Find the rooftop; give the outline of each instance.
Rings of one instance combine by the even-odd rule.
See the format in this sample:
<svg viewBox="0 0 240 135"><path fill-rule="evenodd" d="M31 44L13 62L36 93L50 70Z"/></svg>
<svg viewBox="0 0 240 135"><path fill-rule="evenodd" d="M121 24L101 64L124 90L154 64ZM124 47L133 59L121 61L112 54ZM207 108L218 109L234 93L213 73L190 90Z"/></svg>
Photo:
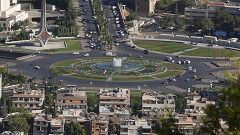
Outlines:
<svg viewBox="0 0 240 135"><path fill-rule="evenodd" d="M127 89L122 89L118 88L116 89L100 89L100 94L99 92L100 96L100 99L104 98L106 99L110 98L108 99L115 98L130 98L130 91Z"/></svg>
<svg viewBox="0 0 240 135"><path fill-rule="evenodd" d="M86 92L84 91L71 91L69 92L62 92L64 93L60 92L58 93L57 96L57 100L66 100L64 99L69 100L71 100L69 99L74 100L79 100L83 99L86 100L87 99Z"/></svg>

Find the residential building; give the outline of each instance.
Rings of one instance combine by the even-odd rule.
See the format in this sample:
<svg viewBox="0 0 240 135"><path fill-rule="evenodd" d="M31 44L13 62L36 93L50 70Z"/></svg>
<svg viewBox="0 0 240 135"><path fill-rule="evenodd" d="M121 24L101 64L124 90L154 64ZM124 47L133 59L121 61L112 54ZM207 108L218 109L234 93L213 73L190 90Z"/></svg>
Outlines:
<svg viewBox="0 0 240 135"><path fill-rule="evenodd" d="M135 0L135 8L136 12L138 12L150 14L154 13L155 8L156 0Z"/></svg>
<svg viewBox="0 0 240 135"><path fill-rule="evenodd" d="M216 94L209 92L204 92L203 90L203 92L195 90L193 91L188 93L186 98L187 102L186 108L185 110L185 114L187 114L191 116L201 116L205 114L204 111L204 110L208 104L213 104L213 105L215 104Z"/></svg>
<svg viewBox="0 0 240 135"><path fill-rule="evenodd" d="M152 133L152 128L147 120L143 118L130 118L128 119L122 119L120 122L120 135L151 135Z"/></svg>
<svg viewBox="0 0 240 135"><path fill-rule="evenodd" d="M105 118L107 117L101 116L97 116L93 119L92 120L92 131L91 135L108 135L108 129L109 119Z"/></svg>
<svg viewBox="0 0 240 135"><path fill-rule="evenodd" d="M232 15L238 15L239 17L240 13L240 6L238 5L229 5L223 2L212 2L210 3L209 3L207 7L186 7L185 10L185 15L186 19L195 18L212 18L216 15L217 11L221 10L228 13Z"/></svg>
<svg viewBox="0 0 240 135"><path fill-rule="evenodd" d="M56 103L56 107L57 105L58 110L71 109L79 109L86 112L87 110L87 98L86 93L85 91L81 91L75 86L71 87L69 86L65 89L60 90L57 94Z"/></svg>
<svg viewBox="0 0 240 135"><path fill-rule="evenodd" d="M119 88L115 89L100 89L99 98L99 113L100 115L111 116L109 117L114 116L123 117L131 115L130 114L130 92L128 89L124 89Z"/></svg>
<svg viewBox="0 0 240 135"><path fill-rule="evenodd" d="M147 91L143 91L142 98L142 110L143 116L157 116L165 114L168 110L169 111L175 112L175 95L171 94L164 94L157 92Z"/></svg>
<svg viewBox="0 0 240 135"><path fill-rule="evenodd" d="M63 135L64 133L64 126L65 122L64 118L60 117L56 117L54 118L50 115L41 114L37 115L34 119L33 126L33 134L36 135L48 135L48 134Z"/></svg>
<svg viewBox="0 0 240 135"><path fill-rule="evenodd" d="M45 94L44 90L40 89L33 90L29 88L31 87L27 85L26 85L22 87L18 87L18 88L13 90L13 95L11 97L13 107L14 106L18 108L19 107L29 108L33 110L41 109L43 102L45 98Z"/></svg>
<svg viewBox="0 0 240 135"><path fill-rule="evenodd" d="M0 26L4 28L3 29L8 31L12 29L11 28L14 24L20 22L18 21L23 21L28 19L28 13L24 11L21 10L21 5L16 3L18 2L15 0L0 0Z"/></svg>
<svg viewBox="0 0 240 135"><path fill-rule="evenodd" d="M176 123L175 123L177 127L180 132L181 133L185 135L194 135L194 134L196 130L196 124L192 118L192 117L185 115L177 115L176 118Z"/></svg>

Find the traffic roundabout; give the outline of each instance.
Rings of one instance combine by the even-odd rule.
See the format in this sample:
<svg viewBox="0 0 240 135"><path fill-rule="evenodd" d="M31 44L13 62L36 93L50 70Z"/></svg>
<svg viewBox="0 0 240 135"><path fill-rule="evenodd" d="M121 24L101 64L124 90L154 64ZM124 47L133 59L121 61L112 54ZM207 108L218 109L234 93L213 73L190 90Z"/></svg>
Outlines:
<svg viewBox="0 0 240 135"><path fill-rule="evenodd" d="M88 80L121 81L141 81L158 80L175 77L180 75L184 73L184 67L177 64L164 61L152 59L148 59L132 57L93 57L89 58L72 59L61 61L55 63L50 66L50 71L63 76L69 76L84 80Z"/></svg>

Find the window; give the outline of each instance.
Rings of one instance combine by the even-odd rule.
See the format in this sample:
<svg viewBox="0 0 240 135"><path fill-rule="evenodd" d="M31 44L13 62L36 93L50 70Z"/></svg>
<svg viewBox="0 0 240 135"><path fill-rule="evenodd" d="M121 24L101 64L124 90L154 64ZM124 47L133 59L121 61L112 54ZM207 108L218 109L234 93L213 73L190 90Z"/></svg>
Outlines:
<svg viewBox="0 0 240 135"><path fill-rule="evenodd" d="M33 107L33 104L30 104L30 107Z"/></svg>

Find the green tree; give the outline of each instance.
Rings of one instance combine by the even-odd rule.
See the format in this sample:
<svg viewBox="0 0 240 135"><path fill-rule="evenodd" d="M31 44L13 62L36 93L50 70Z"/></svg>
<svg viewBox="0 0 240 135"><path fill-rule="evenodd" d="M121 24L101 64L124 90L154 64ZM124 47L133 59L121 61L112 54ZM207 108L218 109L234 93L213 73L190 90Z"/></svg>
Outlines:
<svg viewBox="0 0 240 135"><path fill-rule="evenodd" d="M209 34L210 30L212 30L214 26L214 25L211 19L207 18L202 19L196 18L197 19L193 19L192 23L193 21L193 30L195 31L197 31L201 30L203 34Z"/></svg>
<svg viewBox="0 0 240 135"><path fill-rule="evenodd" d="M0 31L1 33L4 29L1 25L0 27Z"/></svg>
<svg viewBox="0 0 240 135"><path fill-rule="evenodd" d="M136 12L130 12L130 14L126 17L126 21L138 20L139 18Z"/></svg>
<svg viewBox="0 0 240 135"><path fill-rule="evenodd" d="M26 118L21 116L22 115L17 115L19 114L15 115L9 116L8 121L8 127L10 131L20 131L25 133L26 134L27 134L30 126L29 127L28 122Z"/></svg>
<svg viewBox="0 0 240 135"><path fill-rule="evenodd" d="M229 82L229 83L228 87L221 90L220 93L219 99L216 105L209 105L205 110L206 115L203 120L204 124L203 130L204 132L209 134L216 135L221 133L226 135L231 134L235 135L240 134L240 106L239 102L240 96L240 90L239 92L240 86L240 82L239 75L238 73L237 78L232 78ZM220 121L222 119L225 121L228 126L229 127L225 127L225 128L221 126Z"/></svg>
<svg viewBox="0 0 240 135"><path fill-rule="evenodd" d="M173 111L168 110L168 111L165 116L161 117L160 119L160 123L155 126L156 130L159 135L182 135L184 134L180 133L176 124L177 120L175 117L175 115L171 112Z"/></svg>
<svg viewBox="0 0 240 135"><path fill-rule="evenodd" d="M131 92L131 112L132 110L131 114L134 115L141 115L141 111L139 110L142 110L142 92Z"/></svg>
<svg viewBox="0 0 240 135"><path fill-rule="evenodd" d="M229 32L233 31L235 21L233 16L230 14L226 12L222 11L218 11L214 18L214 23L217 30L221 30L224 31Z"/></svg>
<svg viewBox="0 0 240 135"><path fill-rule="evenodd" d="M172 0L159 0L161 1L157 1L155 5L155 8L158 10L168 10L172 5L173 3L174 5L174 1Z"/></svg>
<svg viewBox="0 0 240 135"><path fill-rule="evenodd" d="M97 102L98 98L97 100L97 93L89 92L87 94L87 98L88 112L93 112L98 113L98 109Z"/></svg>
<svg viewBox="0 0 240 135"><path fill-rule="evenodd" d="M70 123L65 125L65 133L68 135L86 135L85 130L81 128L79 124L75 122L71 121Z"/></svg>
<svg viewBox="0 0 240 135"><path fill-rule="evenodd" d="M185 7L191 7L195 6L195 0L179 0L177 6L178 4L178 10L180 13L184 13L185 9Z"/></svg>

